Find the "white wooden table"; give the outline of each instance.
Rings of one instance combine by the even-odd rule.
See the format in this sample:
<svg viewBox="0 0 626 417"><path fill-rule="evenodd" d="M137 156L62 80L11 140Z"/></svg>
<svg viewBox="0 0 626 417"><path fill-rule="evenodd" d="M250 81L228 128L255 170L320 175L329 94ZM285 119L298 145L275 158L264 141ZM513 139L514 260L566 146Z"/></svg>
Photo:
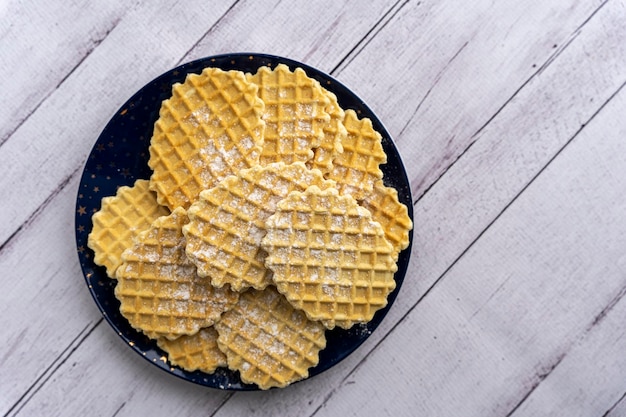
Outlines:
<svg viewBox="0 0 626 417"><path fill-rule="evenodd" d="M245 1L57 1L23 2L0 1L0 259L0 415L37 416L97 415L326 416L626 416L626 81L626 3L622 0L519 1L401 0L299 2ZM366 101L390 131L406 165L413 192L415 223L412 257L405 282L389 314L364 345L333 369L283 390L235 393L202 387L171 376L138 357L103 320L86 287L77 258L74 231L76 194L83 165L99 133L120 105L151 79L183 62L222 52L266 52L298 60L333 75Z"/></svg>

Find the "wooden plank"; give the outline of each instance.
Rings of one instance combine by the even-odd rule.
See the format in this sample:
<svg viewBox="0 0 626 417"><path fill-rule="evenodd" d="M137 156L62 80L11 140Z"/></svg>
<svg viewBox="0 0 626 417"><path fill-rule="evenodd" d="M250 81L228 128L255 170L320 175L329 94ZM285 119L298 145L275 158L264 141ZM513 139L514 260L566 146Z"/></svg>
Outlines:
<svg viewBox="0 0 626 417"><path fill-rule="evenodd" d="M408 166L414 197L422 195L477 138L476 134L515 94L520 87L539 74L541 67L560 53L578 32L577 28L603 4L605 0L565 2L545 2L538 0L519 2L474 1L471 8L462 0L439 2L411 2L404 7L401 14L378 33L356 57L338 70L338 77L349 86L371 85L367 90L359 89L361 96L382 119L401 149Z"/></svg>
<svg viewBox="0 0 626 417"><path fill-rule="evenodd" d="M174 415L179 416L210 415L229 394L215 390L211 390L185 382L165 373L138 357L135 353L128 349L104 321L76 350L68 360L46 381L45 388L40 388L32 400L21 404L14 415L25 416L63 416L67 415L100 416L116 416Z"/></svg>
<svg viewBox="0 0 626 417"><path fill-rule="evenodd" d="M44 203L72 176L77 174L99 134L113 113L138 89L167 69L174 66L178 57L186 53L206 31L228 8L229 4L221 2L216 6L199 1L188 3L175 3L169 8L149 2L142 7L131 9L98 46L37 109L0 148L0 177L4 179L0 184L0 193L6 197L0 208L0 217L8 220L0 226L0 248L36 211ZM136 51L143 51L139 57Z"/></svg>
<svg viewBox="0 0 626 417"><path fill-rule="evenodd" d="M313 2L299 2L296 7L293 2L276 2L269 7L267 2L243 1L236 4L226 18L213 28L182 60L187 61L219 53L238 51L262 52L287 57L315 67L329 73L339 64L341 59L350 55L352 49L367 37L369 31L385 23L388 18L404 5L405 1L391 0L369 2L366 8L358 1L342 1L325 0Z"/></svg>
<svg viewBox="0 0 626 417"><path fill-rule="evenodd" d="M542 415L575 417L580 416L623 416L625 411L623 402L626 392L626 382L623 377L626 373L626 333L624 327L624 317L626 317L626 300L623 289L608 308L597 317L594 324L563 358L559 363L515 409L511 417L533 416ZM622 257L616 265L624 274L626 270L626 257ZM622 125L622 135L626 132Z"/></svg>
<svg viewBox="0 0 626 417"><path fill-rule="evenodd" d="M477 141L428 193L415 206L415 259L421 279L417 284L409 280L404 290L411 294L408 299L418 299L446 270L498 215L501 211L532 179L553 156L593 117L600 107L625 81L622 69L626 62L626 47L621 40L626 35L621 23L621 6L609 3L583 27L574 41L518 93L513 101L481 132ZM461 227L454 219L463 222ZM612 35L607 36L607 27Z"/></svg>
<svg viewBox="0 0 626 417"><path fill-rule="evenodd" d="M71 1L60 4L53 2L43 2L37 5L10 2L4 12L3 21L11 21L10 25L0 25L0 90L3 96L3 104L0 108L0 146L15 130L95 48L119 22L129 8L129 4L121 1L102 1L90 6L81 1Z"/></svg>
<svg viewBox="0 0 626 417"><path fill-rule="evenodd" d="M542 70L540 77L536 77L519 92L514 101L494 119L489 128L483 131L479 140L416 205L415 237L412 264L401 292L392 310L379 329L364 346L330 372L315 379L323 390L312 397L308 385L297 385L284 392L272 392L267 395L235 396L223 407L223 415L247 412L258 404L261 411L280 403L276 408L282 414L307 415L324 403L325 399L350 371L362 361L367 354L407 311L417 302L448 268L540 170L598 109L623 82L622 64L626 59L626 52L618 41L623 37L623 29L619 23L620 9L611 7L602 10L582 28L579 36L554 60ZM588 17L583 17L570 30L575 31ZM569 94L572 84L578 86L574 94ZM299 401L302 397L310 398L310 404ZM613 34L609 42L606 37L607 30ZM528 109L538 109L530 115Z"/></svg>
<svg viewBox="0 0 626 417"><path fill-rule="evenodd" d="M550 377L544 402L539 400L524 415L600 416L624 393L623 377L626 367L622 348L626 342L626 335L618 322L623 321L626 287L623 249L626 245L626 226L622 216L626 211L624 167L626 163L626 123L621 116L626 105L626 87L620 92L584 130L551 163L444 276L440 283L411 312L367 359L367 363L348 376L315 415L414 415L502 416L515 409L524 398ZM606 362L582 364L580 359L594 357L601 352L607 355ZM591 338L588 346L577 345L588 333ZM612 323L613 331L600 328L598 323ZM602 372L606 367L614 367L609 373Z"/></svg>
<svg viewBox="0 0 626 417"><path fill-rule="evenodd" d="M75 340L99 319L99 314L82 278L73 238L74 218L74 199L77 179L58 194L58 200L33 221L20 240L28 244L15 245L4 250L0 259L0 276L6 277L2 281L0 295L0 321L4 343L0 344L0 367L4 376L19 375L19 378L7 377L0 378L0 412L3 416L27 390L48 372L47 368L55 363L59 357L65 356L64 352L75 345Z"/></svg>

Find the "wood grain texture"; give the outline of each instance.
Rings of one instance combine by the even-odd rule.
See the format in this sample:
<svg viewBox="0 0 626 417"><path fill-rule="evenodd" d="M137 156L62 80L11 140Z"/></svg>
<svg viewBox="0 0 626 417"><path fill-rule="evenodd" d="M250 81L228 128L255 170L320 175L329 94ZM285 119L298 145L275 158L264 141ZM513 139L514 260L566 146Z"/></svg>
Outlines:
<svg viewBox="0 0 626 417"><path fill-rule="evenodd" d="M626 256L623 251L626 246L623 216L626 206L622 197L624 179L618 167L626 166L626 144L623 139L626 134L626 127L621 116L626 106L626 88L622 87L600 115L589 124L554 163L555 167L548 167L546 174L563 167L565 172L582 172L583 178L564 178L558 186L560 194L572 194L570 190L581 190L573 196L587 203L580 204L556 193L551 194L551 199L560 199L569 206L559 214L570 217L572 227L560 234L574 236L570 246L579 253L577 257L568 257L579 261L571 266L577 273L566 277L568 285L585 288L585 293L568 304L560 296L557 302L567 309L559 320L564 320L575 313L568 311L577 301L583 300L597 303L603 307L579 322L584 325L581 331L571 332L574 338L570 348L559 354L560 359L550 372L541 378L516 406L511 416L531 416L541 414L570 416L605 415L626 393L626 359L623 354L626 346L626 334L623 321L626 311ZM587 205L586 211L571 217L566 210L570 207ZM583 154L566 165L565 158L575 159L573 155L579 148ZM605 206L597 203L600 195L610 203ZM610 299L598 300L604 292L610 293ZM599 252L603 255L589 256ZM568 242L560 242L564 247Z"/></svg>
<svg viewBox="0 0 626 417"><path fill-rule="evenodd" d="M0 26L0 75L11 82L3 83L3 104L0 108L0 147L12 134L97 47L115 27L133 4L117 1L100 1L96 2L68 1L61 7L55 2L46 2L36 5L20 5L16 2L9 2L5 11L3 21L8 22L8 15L12 24Z"/></svg>
<svg viewBox="0 0 626 417"><path fill-rule="evenodd" d="M0 275L5 277L0 294L0 321L4 343L0 345L0 367L3 376L0 380L0 412L6 413L29 387L37 384L50 373L50 367L57 367L76 346L84 335L99 319L98 312L88 292L80 285L81 269L74 259L76 250L73 240L75 188L79 182L77 177L69 186L64 188L49 205L22 233L17 244L4 249L0 254ZM20 375L19 379L12 379L10 375Z"/></svg>
<svg viewBox="0 0 626 417"><path fill-rule="evenodd" d="M339 415L622 416L626 409L626 368L623 330L626 258L625 201L626 65L626 4L623 0L495 2L479 0L471 5L455 0L391 0L370 2L367 7L356 1L294 3L289 1L169 2L137 2L49 2L38 8L15 1L0 5L0 75L0 89L7 104L0 109L0 219L0 325L5 343L0 344L0 415L213 415ZM230 51L267 52L300 60L338 77L370 105L391 132L406 164L415 199L415 226L412 259L402 291L382 325L355 353L327 372L279 391L232 393L198 387L161 372L127 348L101 317L84 285L74 247L74 202L83 163L106 121L132 93L163 71L195 58ZM18 74L9 73L21 61L26 69Z"/></svg>
<svg viewBox="0 0 626 417"><path fill-rule="evenodd" d="M17 415L37 415L45 409L45 415L56 416L72 415L195 415L199 413L210 415L230 394L226 392L214 391L176 379L166 374L131 352L110 329L104 321L91 334L51 376L44 386L38 390L34 396L19 409ZM68 393L72 393L70 403L62 400ZM98 360L94 360L94 352L98 352ZM119 389L112 389L122 383ZM112 362L117 366L111 367Z"/></svg>
<svg viewBox="0 0 626 417"><path fill-rule="evenodd" d="M317 68L329 74L375 26L398 6L399 0L380 0L369 2L368 7L359 7L359 1L340 1L324 0L315 2L304 2L295 7L293 3L280 1L270 2L240 1L232 9L211 31L206 34L182 60L186 61L220 53L236 51L246 51L272 54L289 57Z"/></svg>

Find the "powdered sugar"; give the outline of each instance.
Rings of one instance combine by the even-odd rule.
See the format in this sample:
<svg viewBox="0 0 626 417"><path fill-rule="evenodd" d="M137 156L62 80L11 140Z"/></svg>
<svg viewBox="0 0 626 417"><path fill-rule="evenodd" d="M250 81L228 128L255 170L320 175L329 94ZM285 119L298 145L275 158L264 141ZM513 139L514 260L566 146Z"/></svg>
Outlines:
<svg viewBox="0 0 626 417"><path fill-rule="evenodd" d="M245 136L243 137L242 137L239 143L241 148L245 150L251 150L254 146L254 142L250 136Z"/></svg>
<svg viewBox="0 0 626 417"><path fill-rule="evenodd" d="M264 203L266 196L267 195L265 190L260 188L255 188L247 197L247 199L255 203L260 204Z"/></svg>
<svg viewBox="0 0 626 417"><path fill-rule="evenodd" d="M203 124L208 124L210 120L211 116L211 111L209 107L205 105L204 106L198 109L191 113L191 115L196 122Z"/></svg>
<svg viewBox="0 0 626 417"><path fill-rule="evenodd" d="M181 285L177 287L175 291L172 294L173 298L177 300L189 300L190 298L191 293L191 289L188 284L181 284Z"/></svg>
<svg viewBox="0 0 626 417"><path fill-rule="evenodd" d="M310 121L306 120L299 120L297 124L298 131L303 132L308 132L313 133L313 129L312 124Z"/></svg>

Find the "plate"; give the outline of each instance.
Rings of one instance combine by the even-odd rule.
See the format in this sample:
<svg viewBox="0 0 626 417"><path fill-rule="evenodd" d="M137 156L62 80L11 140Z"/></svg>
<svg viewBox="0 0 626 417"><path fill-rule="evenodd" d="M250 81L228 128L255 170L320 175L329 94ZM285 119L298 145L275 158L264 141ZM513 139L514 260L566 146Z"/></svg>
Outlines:
<svg viewBox="0 0 626 417"><path fill-rule="evenodd" d="M276 67L280 62L293 69L302 67L309 76L319 81L322 86L336 94L342 109L354 109L361 118L366 117L371 119L374 127L382 136L383 148L387 154L388 162L381 166L385 184L397 188L399 200L407 206L409 215L413 220L411 191L405 170L399 154L389 134L380 121L364 102L346 87L328 75L314 68L286 58L261 54L238 53L208 57L184 64L165 73L152 81L136 93L115 113L98 138L85 164L77 195L75 221L77 252L87 286L104 318L131 349L164 371L191 382L210 387L229 390L257 390L256 385L243 384L237 373L221 367L213 374L186 371L167 362L165 353L150 339L133 329L119 311L119 303L114 294L115 281L107 277L105 269L94 264L92 251L87 247L87 238L92 228L91 215L100 209L101 198L115 194L119 186L132 185L136 179L149 179L151 172L147 164L149 156L148 148L154 124L158 117L161 102L170 97L172 85L177 82L183 82L188 73L200 73L203 68L210 66L228 70L234 69L254 73L261 66ZM374 332L390 309L402 285L407 269L412 243L401 253L398 260L398 269L395 275L396 289L389 295L387 308L379 310L371 322L346 330L337 328L327 332L327 347L320 354L319 364L310 370L310 378L332 367L352 353Z"/></svg>

